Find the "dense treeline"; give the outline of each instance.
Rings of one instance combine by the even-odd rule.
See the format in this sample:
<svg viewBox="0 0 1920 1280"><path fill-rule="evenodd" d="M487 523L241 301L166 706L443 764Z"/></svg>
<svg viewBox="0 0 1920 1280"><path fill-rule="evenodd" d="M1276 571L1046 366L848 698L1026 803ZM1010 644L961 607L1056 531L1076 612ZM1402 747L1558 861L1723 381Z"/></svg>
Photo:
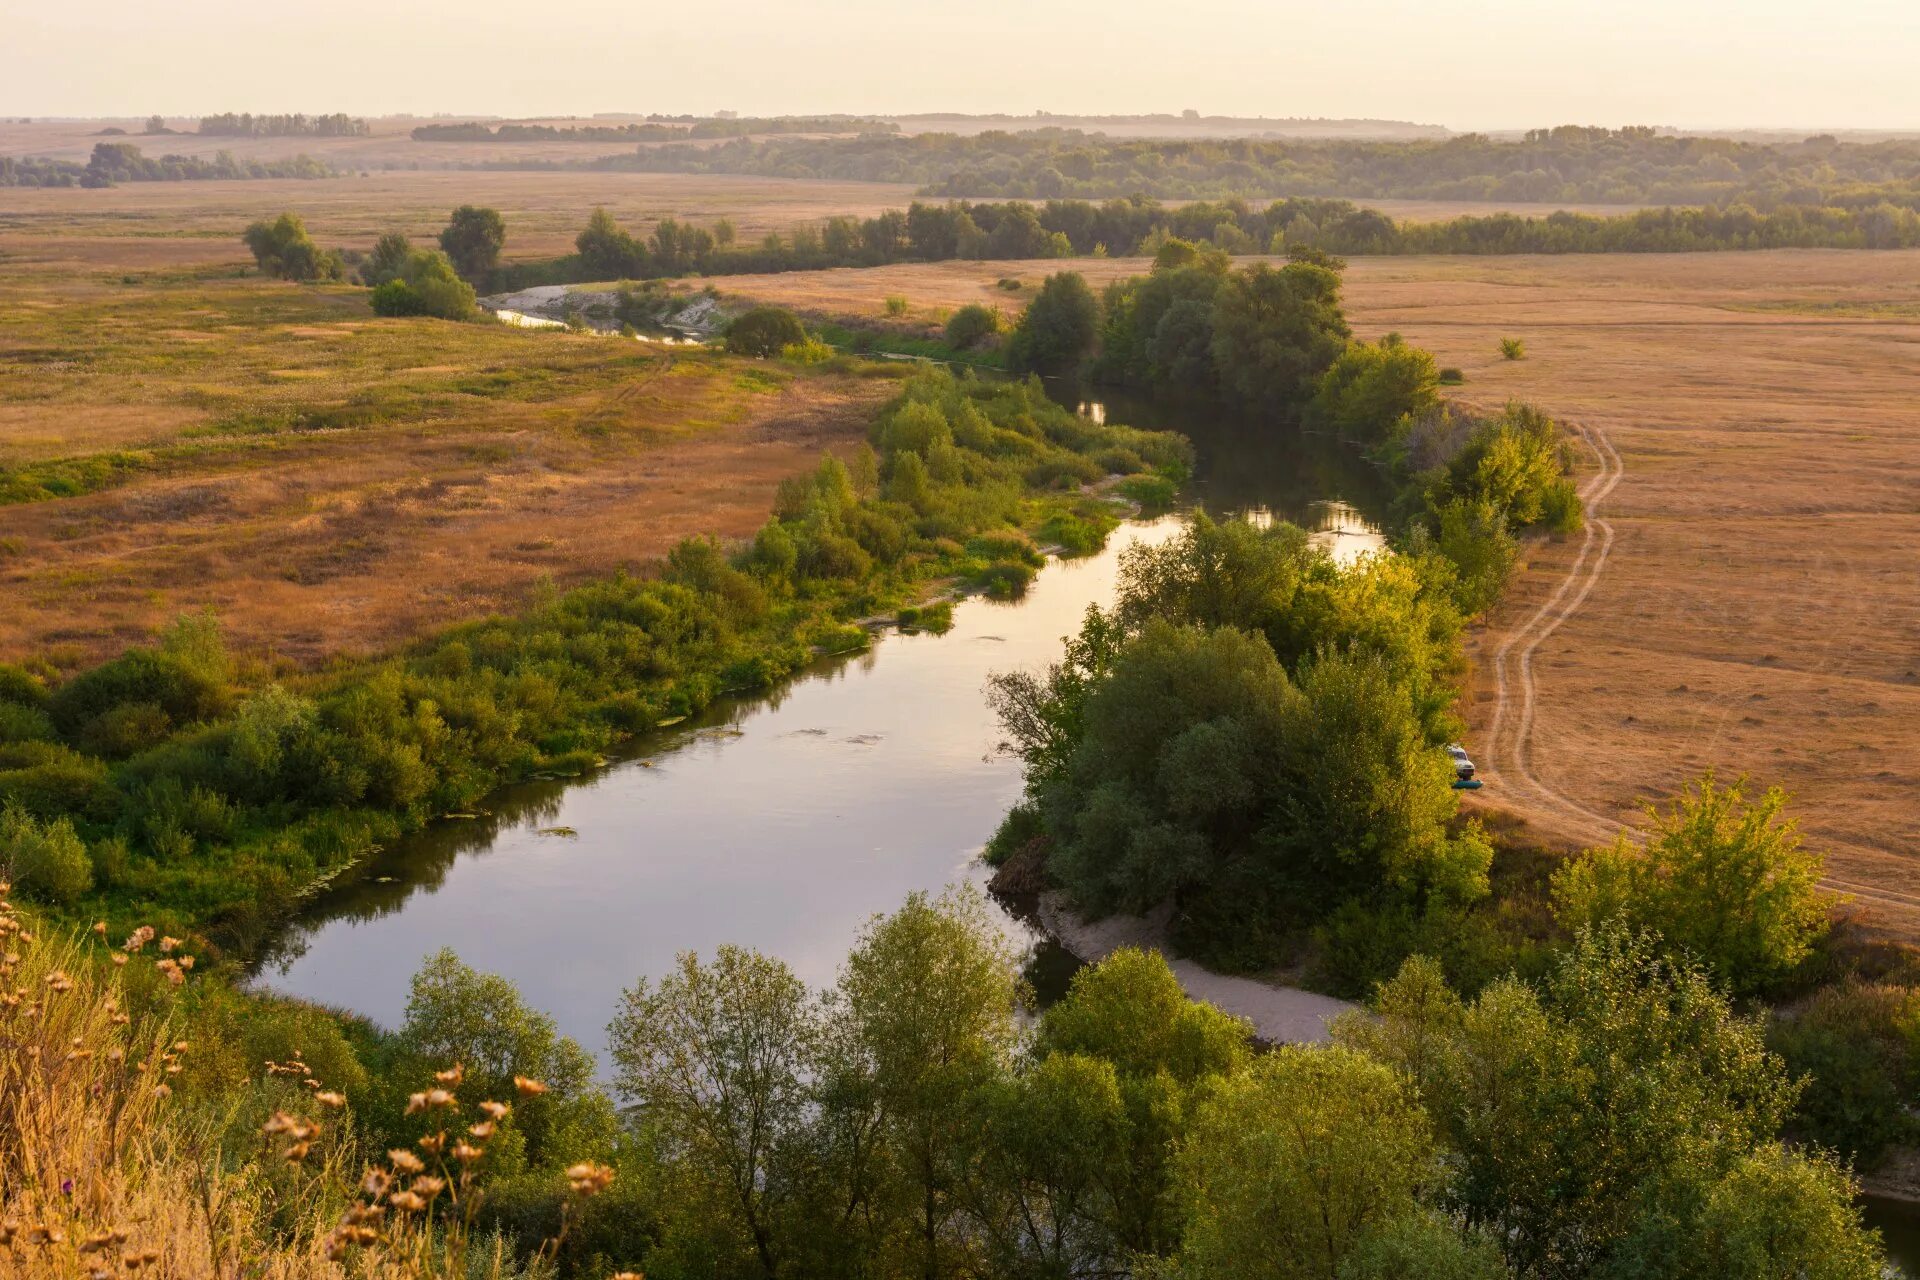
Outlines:
<svg viewBox="0 0 1920 1280"><path fill-rule="evenodd" d="M442 142L529 141L608 142L632 141L659 142L729 138L769 134L885 134L898 132L898 126L885 121L849 116L734 118L651 117L648 121L616 125L578 125L558 126L504 121L491 127L484 121L418 126L410 132L413 140Z"/></svg>
<svg viewBox="0 0 1920 1280"><path fill-rule="evenodd" d="M1168 200L1313 196L1725 206L1744 204L1763 210L1794 205L1864 209L1886 201L1908 208L1920 207L1920 141L1845 143L1824 135L1793 143L1764 143L1661 134L1649 128L1603 129L1569 126L1532 132L1516 142L1472 134L1441 140L1387 141L1122 139L1061 129L817 140L738 141L718 148L658 147L601 162L609 167L678 172L736 173L914 183L930 194L959 197L1096 198L1141 194Z"/></svg>
<svg viewBox="0 0 1920 1280"><path fill-rule="evenodd" d="M201 135L255 137L352 137L370 135L370 126L366 120L338 113L309 116L300 113L282 114L222 113L203 117L198 121L197 132Z"/></svg>
<svg viewBox="0 0 1920 1280"><path fill-rule="evenodd" d="M1170 237L1234 254L1283 254L1298 247L1345 255L1654 252L1788 248L1894 249L1920 246L1920 212L1886 205L1857 210L1787 207L1765 215L1749 209L1659 209L1612 217L1557 212L1545 217L1471 216L1430 223L1399 221L1344 200L1309 198L1279 200L1258 208L1237 200L1167 206L1150 199L1125 197L1096 204L1077 200L915 203L868 218L835 217L741 244L724 221L711 229L666 218L645 238L625 231L603 210L594 211L573 255L543 262L515 263L491 281L498 290L545 284L697 274L730 275L875 265L904 261L1039 259L1075 256L1153 256Z"/></svg>
<svg viewBox="0 0 1920 1280"><path fill-rule="evenodd" d="M1080 496L1080 486L1113 473L1182 468L1188 446L1178 437L1086 422L1025 384L984 385L930 373L916 378L874 424L873 447L849 468L833 460L781 487L775 515L745 548L691 539L646 574L581 586L519 616L461 625L404 655L284 685L241 682L210 621L183 620L161 641L51 686L20 669L0 667L0 809L16 811L18 847L53 850L18 879L22 892L78 916L148 917L177 931L189 926L244 950L316 884L347 871L375 847L438 814L465 807L502 782L538 772L587 769L622 737L704 706L723 691L765 687L826 650L862 644L865 633L843 622L898 602L929 578L956 576L1012 591L1033 575L1034 551L1019 528L1041 525L1048 540L1092 549L1111 525L1110 502ZM0 866L19 862L12 848L0 849Z"/></svg>
<svg viewBox="0 0 1920 1280"><path fill-rule="evenodd" d="M179 155L145 156L137 146L129 143L97 142L87 164L48 158L0 157L0 187L108 187L120 182L175 181L284 178L314 179L335 176L335 170L305 154L283 159L242 160L223 150L211 158Z"/></svg>

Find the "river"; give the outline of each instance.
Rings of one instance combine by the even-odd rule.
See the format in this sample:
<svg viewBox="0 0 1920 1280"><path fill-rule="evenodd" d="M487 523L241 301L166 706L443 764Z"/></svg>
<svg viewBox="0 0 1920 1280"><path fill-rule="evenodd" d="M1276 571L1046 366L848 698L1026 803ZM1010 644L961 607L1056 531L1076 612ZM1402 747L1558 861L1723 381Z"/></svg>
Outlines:
<svg viewBox="0 0 1920 1280"><path fill-rule="evenodd" d="M257 979L276 990L355 1011L389 1027L402 1021L410 977L429 953L450 946L471 966L508 977L565 1032L596 1053L621 989L667 970L678 952L738 943L784 959L809 985L826 986L869 917L895 909L908 893L986 877L977 853L1021 792L1018 762L995 752L999 734L982 692L991 673L1051 663L1089 606L1110 601L1123 549L1175 536L1180 515L1126 523L1098 555L1050 562L1020 601L963 600L947 635L882 631L868 652L821 662L767 694L725 699L700 716L637 741L611 766L578 780L528 783L497 792L475 818L443 820L378 857L361 878L319 899L264 957ZM1298 519L1341 557L1378 547L1379 536L1341 497L1329 459L1288 435L1223 431L1203 419L1180 424L1199 447L1195 488L1216 511ZM1033 944L1031 977L1045 988L1073 963L1011 918L1008 927ZM1168 425L1139 406L1126 407L1124 421Z"/></svg>

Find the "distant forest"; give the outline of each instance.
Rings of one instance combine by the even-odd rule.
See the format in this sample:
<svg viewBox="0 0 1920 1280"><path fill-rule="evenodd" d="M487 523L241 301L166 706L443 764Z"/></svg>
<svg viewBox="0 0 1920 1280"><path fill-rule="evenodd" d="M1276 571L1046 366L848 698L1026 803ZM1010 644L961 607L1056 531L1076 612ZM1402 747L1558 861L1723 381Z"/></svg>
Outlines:
<svg viewBox="0 0 1920 1280"><path fill-rule="evenodd" d="M423 125L410 131L414 141L430 142L539 141L592 142L703 140L723 138L742 138L748 135L819 133L839 134L896 133L899 126L884 121L848 116L819 117L654 119L622 125L557 126L506 121L491 126L481 121Z"/></svg>
<svg viewBox="0 0 1920 1280"><path fill-rule="evenodd" d="M1606 129L1566 126L1534 131L1513 142L1470 134L1439 141L1121 139L1064 129L832 139L741 140L717 147L662 147L596 161L607 168L913 183L929 195L983 198L1099 198L1140 195L1168 200L1319 196L1754 207L1763 212L1794 205L1859 209L1882 203L1920 209L1920 140L1845 143L1824 135L1786 144L1661 135L1649 128Z"/></svg>
<svg viewBox="0 0 1920 1280"><path fill-rule="evenodd" d="M87 163L47 158L0 157L0 187L108 187L123 182L279 178L313 179L335 176L335 170L305 154L275 160L242 160L223 150L211 158L179 155L145 156L137 146L129 143L99 142Z"/></svg>
<svg viewBox="0 0 1920 1280"><path fill-rule="evenodd" d="M312 116L297 113L277 115L242 113L221 113L200 118L197 131L200 135L247 137L286 137L291 136L336 137L366 136L371 132L367 121L340 113Z"/></svg>

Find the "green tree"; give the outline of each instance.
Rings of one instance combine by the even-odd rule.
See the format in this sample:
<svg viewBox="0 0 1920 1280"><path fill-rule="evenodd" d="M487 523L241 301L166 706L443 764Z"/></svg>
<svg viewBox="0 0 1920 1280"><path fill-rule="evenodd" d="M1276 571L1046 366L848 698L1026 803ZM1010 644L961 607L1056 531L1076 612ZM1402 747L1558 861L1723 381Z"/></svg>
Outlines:
<svg viewBox="0 0 1920 1280"><path fill-rule="evenodd" d="M1009 367L1020 373L1065 374L1076 371L1093 353L1098 339L1099 303L1081 275L1070 271L1049 275L1010 336L1007 351Z"/></svg>
<svg viewBox="0 0 1920 1280"><path fill-rule="evenodd" d="M1451 1153L1450 1197L1471 1224L1486 1229L1521 1274L1583 1275L1603 1266L1647 1225L1646 1214L1683 1187L1711 1184L1776 1134L1795 1097L1779 1060L1766 1050L1759 1022L1736 1015L1702 970L1662 955L1651 938L1614 925L1579 934L1538 989L1510 978L1491 984L1469 1005L1450 998L1430 961L1410 960L1377 997L1378 1019L1346 1019L1336 1029L1337 1038L1399 1068L1419 1090Z"/></svg>
<svg viewBox="0 0 1920 1280"><path fill-rule="evenodd" d="M362 283L370 287L376 287L401 277L413 252L412 242L404 235L394 231L380 235L373 249L359 267L359 273Z"/></svg>
<svg viewBox="0 0 1920 1280"><path fill-rule="evenodd" d="M448 226L439 233L439 245L461 277L471 282L482 281L497 264L505 237L504 220L495 209L463 204L452 212Z"/></svg>
<svg viewBox="0 0 1920 1280"><path fill-rule="evenodd" d="M1037 1052L1099 1061L1111 1067L1123 1112L1122 1149L1106 1157L1100 1178L1104 1193L1099 1204L1105 1238L1127 1254L1169 1253L1178 1241L1179 1213L1174 1193L1170 1154L1184 1135L1195 1097L1214 1079L1242 1070L1251 1058L1251 1033L1247 1023L1187 997L1161 954L1124 947L1076 974L1068 994L1045 1013L1037 1039Z"/></svg>
<svg viewBox="0 0 1920 1280"><path fill-rule="evenodd" d="M608 1033L619 1095L639 1107L676 1154L681 1167L708 1189L703 1201L716 1207L746 1242L756 1273L771 1280L785 1268L790 1215L801 1194L810 1098L807 1075L815 1059L820 1032L817 1012L803 984L780 961L724 945L708 967L690 953L681 954L675 971L650 988L644 980L626 992Z"/></svg>
<svg viewBox="0 0 1920 1280"><path fill-rule="evenodd" d="M1212 353L1223 388L1244 406L1269 413L1283 411L1310 398L1321 376L1344 350L1350 331L1339 307L1340 276L1333 269L1305 262L1295 262L1277 270L1260 263L1225 278L1214 308Z"/></svg>
<svg viewBox="0 0 1920 1280"><path fill-rule="evenodd" d="M1419 1211L1371 1227L1344 1259L1338 1272L1339 1280L1505 1280L1510 1275L1494 1242L1479 1234L1463 1234L1452 1222L1430 1211Z"/></svg>
<svg viewBox="0 0 1920 1280"><path fill-rule="evenodd" d="M1438 1174L1430 1126L1410 1088L1390 1068L1344 1048L1287 1047L1258 1059L1249 1070L1217 1080L1200 1104L1179 1156L1181 1188L1189 1211L1178 1271L1192 1280L1333 1277L1372 1229L1411 1215L1418 1195Z"/></svg>
<svg viewBox="0 0 1920 1280"><path fill-rule="evenodd" d="M1404 431L1404 423L1431 410L1439 402L1437 366L1431 353L1404 343L1397 334L1390 334L1378 344L1356 343L1349 344L1323 373L1305 412L1305 420L1316 428L1334 432L1342 438L1374 447L1394 443Z"/></svg>
<svg viewBox="0 0 1920 1280"><path fill-rule="evenodd" d="M645 247L619 225L605 208L596 206L590 216L588 224L575 239L576 251L589 274L597 278L616 279L643 276L647 270L647 252Z"/></svg>
<svg viewBox="0 0 1920 1280"><path fill-rule="evenodd" d="M1825 858L1802 848L1796 822L1783 816L1789 797L1777 786L1749 804L1745 778L1720 788L1710 773L1683 791L1665 812L1649 808L1650 839L1641 847L1623 837L1612 846L1590 850L1555 874L1553 892L1557 917L1571 928L1587 927L1619 915L1634 926L1655 930L1671 946L1690 953L1739 994L1774 989L1800 966L1828 931L1833 898L1818 889Z"/></svg>
<svg viewBox="0 0 1920 1280"><path fill-rule="evenodd" d="M272 277L300 281L319 281L340 279L344 271L340 256L334 252L321 250L310 237L301 218L296 214L287 211L273 221L257 220L246 229L243 239L263 272Z"/></svg>
<svg viewBox="0 0 1920 1280"><path fill-rule="evenodd" d="M1720 1177L1671 1189L1649 1208L1639 1229L1599 1273L1608 1280L1657 1275L1683 1280L1720 1280L1724 1277L1790 1277L1794 1280L1873 1280L1888 1273L1877 1233L1863 1227L1857 1205L1858 1187L1845 1167L1816 1150L1806 1155L1769 1143L1744 1156Z"/></svg>
<svg viewBox="0 0 1920 1280"><path fill-rule="evenodd" d="M776 356L786 347L806 342L808 337L804 325L790 312L779 307L760 306L743 313L727 324L725 341L727 350L731 353L761 357Z"/></svg>
<svg viewBox="0 0 1920 1280"><path fill-rule="evenodd" d="M611 1105L594 1085L594 1058L570 1038L560 1036L552 1018L530 1007L510 980L471 969L448 947L426 960L412 981L403 1024L393 1040L394 1060L378 1075L384 1094L366 1109L370 1120L391 1135L423 1131L424 1120L408 1120L402 1113L406 1093L431 1086L430 1073L459 1066L464 1074L458 1091L465 1111L476 1112L481 1099L512 1102L511 1127L524 1141L524 1160L536 1167L549 1167L608 1151L616 1123ZM517 1076L539 1081L548 1088L544 1095L515 1101ZM496 1140L490 1147L488 1169L502 1174L505 1145Z"/></svg>
<svg viewBox="0 0 1920 1280"><path fill-rule="evenodd" d="M1890 1146L1909 1141L1917 1128L1909 1103L1920 1091L1920 992L1911 987L1869 983L1852 978L1820 989L1798 1006L1777 1012L1769 1039L1790 1070L1804 1081L1795 1123L1811 1140L1843 1154L1869 1170Z"/></svg>
<svg viewBox="0 0 1920 1280"><path fill-rule="evenodd" d="M932 1280L952 1274L970 1245L956 1218L962 1205L963 1153L971 1149L976 1093L1007 1071L1015 1041L1015 1014L1021 999L1016 955L978 890L964 887L931 900L916 892L896 913L872 921L844 966L834 999L835 1016L843 1022L844 1058L835 1074L840 1088L871 1098L880 1131L900 1171L899 1199L887 1209L903 1219L905 1250L899 1269Z"/></svg>

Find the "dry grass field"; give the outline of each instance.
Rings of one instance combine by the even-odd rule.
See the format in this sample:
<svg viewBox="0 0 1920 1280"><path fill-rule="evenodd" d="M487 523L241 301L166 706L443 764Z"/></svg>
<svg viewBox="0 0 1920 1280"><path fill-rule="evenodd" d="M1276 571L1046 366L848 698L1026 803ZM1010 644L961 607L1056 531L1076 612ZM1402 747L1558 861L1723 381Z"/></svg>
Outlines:
<svg viewBox="0 0 1920 1280"><path fill-rule="evenodd" d="M593 207L600 204L638 235L666 216L710 225L722 216L731 219L744 239L841 214L868 216L910 203L913 188L898 185L668 174L400 171L337 179L139 183L107 188L0 188L0 269L10 262L85 271L173 269L251 262L238 236L248 222L289 210L302 214L316 240L330 247L367 249L382 232L396 230L429 241L457 205L471 203L498 207L507 222L506 259L541 258L570 252Z"/></svg>
<svg viewBox="0 0 1920 1280"><path fill-rule="evenodd" d="M1355 260L1348 273L1347 306L1362 337L1398 330L1467 374L1461 398L1488 406L1522 396L1611 440L1624 471L1600 512L1614 532L1610 555L1578 609L1541 643L1532 665L1538 692L1528 761L1547 789L1615 821L1634 822L1641 806L1708 768L1789 788L1811 841L1829 852L1835 883L1859 888L1863 907L1909 934L1920 928L1920 576L1920 419L1912 399L1920 366L1920 253L1785 252L1679 255ZM908 295L923 315L976 300L1020 306L996 281L1071 266L1099 282L1138 268L1138 262L1091 260L1060 264L965 263L729 281L729 290L820 312L877 317L888 294ZM1556 591L1581 549L1579 539L1540 548L1478 648L1468 719L1483 739L1493 714L1491 654ZM1598 826L1517 782L1501 761L1487 802L1518 809L1546 833L1571 842L1601 838ZM1521 337L1528 357L1506 362L1497 351L1501 336Z"/></svg>
<svg viewBox="0 0 1920 1280"><path fill-rule="evenodd" d="M884 381L738 364L715 355L593 335L372 317L364 289L306 287L252 278L83 275L0 262L0 577L0 661L34 660L67 670L144 640L177 615L211 605L241 649L305 665L345 652L379 652L454 620L515 607L548 582L564 585L648 560L691 532L747 535L765 519L778 481L862 437L871 407L890 390Z"/></svg>

